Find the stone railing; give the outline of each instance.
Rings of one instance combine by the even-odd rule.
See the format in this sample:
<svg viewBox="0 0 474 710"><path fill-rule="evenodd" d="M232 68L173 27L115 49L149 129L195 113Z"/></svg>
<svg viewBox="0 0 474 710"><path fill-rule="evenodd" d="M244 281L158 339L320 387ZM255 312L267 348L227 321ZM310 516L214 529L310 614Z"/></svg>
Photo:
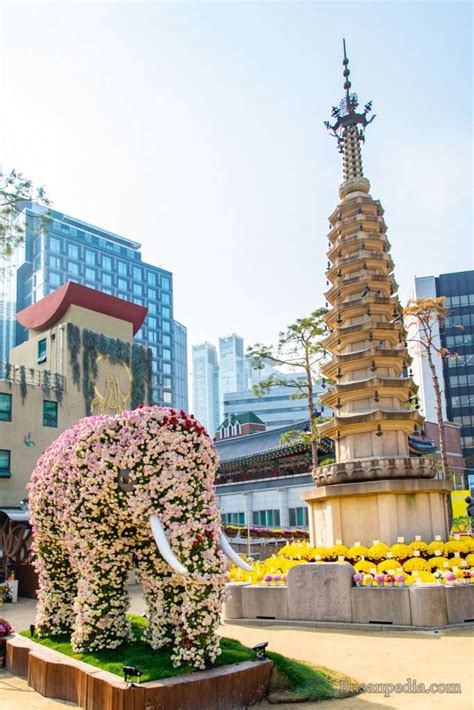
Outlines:
<svg viewBox="0 0 474 710"><path fill-rule="evenodd" d="M314 483L318 486L323 486L341 483L346 483L381 480L423 478L434 478L436 473L436 462L433 458L427 457L370 457L372 458L361 459L335 463L314 469L313 474Z"/></svg>

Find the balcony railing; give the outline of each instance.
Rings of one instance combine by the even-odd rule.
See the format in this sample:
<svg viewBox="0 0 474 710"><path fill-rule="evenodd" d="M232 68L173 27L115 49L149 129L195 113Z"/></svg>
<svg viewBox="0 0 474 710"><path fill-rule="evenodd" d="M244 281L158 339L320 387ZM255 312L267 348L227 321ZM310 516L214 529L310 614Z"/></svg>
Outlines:
<svg viewBox="0 0 474 710"><path fill-rule="evenodd" d="M0 362L0 380L8 383L36 387L44 389L48 387L52 389L59 388L63 391L65 390L65 380L64 376L57 373L53 373L46 369L39 370L34 368L29 368L25 366L20 366L5 362Z"/></svg>

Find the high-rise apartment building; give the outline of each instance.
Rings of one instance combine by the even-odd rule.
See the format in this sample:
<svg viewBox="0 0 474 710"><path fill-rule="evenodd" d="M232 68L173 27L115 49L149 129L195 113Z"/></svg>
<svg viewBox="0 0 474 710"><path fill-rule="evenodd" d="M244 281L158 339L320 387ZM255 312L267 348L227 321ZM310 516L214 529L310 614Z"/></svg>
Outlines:
<svg viewBox="0 0 474 710"><path fill-rule="evenodd" d="M187 409L187 372L185 351L186 329L173 320L173 278L171 272L142 261L139 243L54 210L50 210L50 220L42 230L34 228L38 206L25 202L17 218L24 230L25 238L18 267L15 271L16 287L14 310L18 311L36 302L69 280L149 308L147 318L134 340L151 348L153 356L153 403ZM26 332L18 324L14 344L4 337L2 359L6 359L9 347L25 341ZM7 337L11 330L11 316L3 315L2 331ZM2 310L8 310L8 303Z"/></svg>
<svg viewBox="0 0 474 710"><path fill-rule="evenodd" d="M243 338L235 334L219 338L219 364L220 372L219 377L221 404L220 416L223 417L223 401L225 393L240 391L245 388L244 344Z"/></svg>
<svg viewBox="0 0 474 710"><path fill-rule="evenodd" d="M177 408L188 411L188 378L187 355L187 329L180 323L174 320L173 324L174 344L174 363L175 361L174 378L175 383L174 390L174 401Z"/></svg>
<svg viewBox="0 0 474 710"><path fill-rule="evenodd" d="M414 298L444 297L446 306L450 309L449 317L436 334L437 342L450 351L452 357L442 358L435 353L435 366L443 391L443 417L461 426L461 437L463 453L470 478L474 480L474 271L466 271L415 278ZM420 353L413 349L413 366L414 378L420 388L420 396L423 413L428 420L436 421L435 399L431 376L427 362Z"/></svg>
<svg viewBox="0 0 474 710"><path fill-rule="evenodd" d="M298 394L300 390L290 385L272 386L268 391L260 397L256 396L251 388L235 392L229 392L223 396L224 412L224 417L251 411L256 415L266 424L267 430L289 426L308 419L307 399L293 399L292 395ZM313 398L314 409L320 411L322 416L331 416L331 410L327 407L323 407L319 401L318 396L323 389L316 384ZM278 378L294 383L298 378L304 383L305 375L286 374L278 372ZM256 380L252 380L252 384L256 384Z"/></svg>
<svg viewBox="0 0 474 710"><path fill-rule="evenodd" d="M216 348L211 344L206 342L192 347L193 373L193 412L197 419L204 425L211 437L213 437L220 423L219 418L219 368Z"/></svg>

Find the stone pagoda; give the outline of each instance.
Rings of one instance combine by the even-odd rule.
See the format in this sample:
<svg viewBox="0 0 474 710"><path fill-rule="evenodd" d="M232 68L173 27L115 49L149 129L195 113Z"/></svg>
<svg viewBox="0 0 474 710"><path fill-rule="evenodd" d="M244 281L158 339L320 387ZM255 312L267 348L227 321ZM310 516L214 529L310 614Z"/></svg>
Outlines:
<svg viewBox="0 0 474 710"><path fill-rule="evenodd" d="M377 539L392 545L400 537L411 538L418 534L430 539L439 533L445 540L448 533L447 500L449 485L445 480L435 480L435 459L413 454L416 449L416 435L420 433L424 420L417 408L416 397L417 387L409 375L410 356L407 350L400 303L396 294L398 287L393 274L393 265L382 205L369 194L370 184L363 174L361 151L366 127L373 119L371 101L359 112L357 95L351 92L349 63L344 42L343 74L345 95L339 106L332 109L334 123L326 122L326 127L336 139L339 151L343 156L343 181L339 189L340 202L330 217L327 275L329 289L325 295L331 307L326 320L330 333L323 343L332 356L322 369L322 374L333 385L319 399L334 410L333 418L319 427L319 433L335 440L336 463L316 468L313 474L317 488L303 495L310 507L310 530L314 544L334 544L338 539L349 545L357 541L365 544Z"/></svg>

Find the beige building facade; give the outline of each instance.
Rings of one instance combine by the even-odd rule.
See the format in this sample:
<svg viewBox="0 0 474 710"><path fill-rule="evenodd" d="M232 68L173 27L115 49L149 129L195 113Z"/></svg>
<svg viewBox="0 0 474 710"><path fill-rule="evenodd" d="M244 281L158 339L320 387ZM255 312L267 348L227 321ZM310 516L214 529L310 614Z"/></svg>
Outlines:
<svg viewBox="0 0 474 710"><path fill-rule="evenodd" d="M142 403L149 403L147 371L149 353L141 346L133 345L133 337L146 316L146 308L70 282L18 314L17 320L28 329L28 340L10 351L10 362L3 365L3 377L0 381L0 507L18 506L26 496L26 485L40 455L61 433L87 414L114 414L137 405L137 395ZM131 371L135 370L135 386Z"/></svg>

